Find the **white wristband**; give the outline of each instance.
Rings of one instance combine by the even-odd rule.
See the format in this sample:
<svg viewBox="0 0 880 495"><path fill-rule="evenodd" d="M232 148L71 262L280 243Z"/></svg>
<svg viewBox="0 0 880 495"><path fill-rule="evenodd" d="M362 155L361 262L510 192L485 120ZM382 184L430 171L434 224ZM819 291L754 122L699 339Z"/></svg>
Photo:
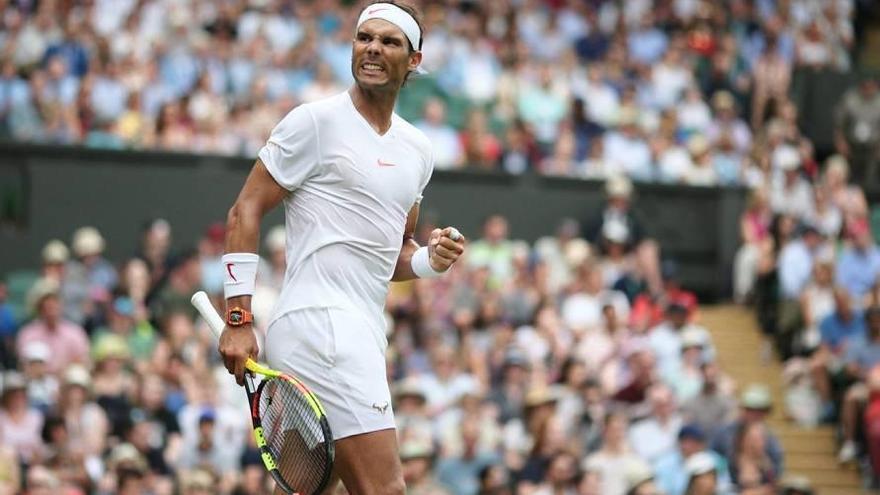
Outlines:
<svg viewBox="0 0 880 495"><path fill-rule="evenodd" d="M411 267L413 272L420 278L434 278L443 274L443 272L438 272L434 270L429 261L429 251L427 246L422 246L415 251L411 259Z"/></svg>
<svg viewBox="0 0 880 495"><path fill-rule="evenodd" d="M224 288L224 295L226 299L244 295L253 295L255 288L255 282L258 265L260 257L254 253L227 253L222 256L222 261L224 268L225 275Z"/></svg>

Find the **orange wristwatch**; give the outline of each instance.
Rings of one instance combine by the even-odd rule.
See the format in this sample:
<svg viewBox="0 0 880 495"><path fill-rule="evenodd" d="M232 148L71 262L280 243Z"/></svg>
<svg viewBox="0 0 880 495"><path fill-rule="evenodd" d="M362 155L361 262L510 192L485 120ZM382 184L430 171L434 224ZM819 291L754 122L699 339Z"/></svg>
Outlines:
<svg viewBox="0 0 880 495"><path fill-rule="evenodd" d="M226 324L231 327L237 327L253 323L253 315L251 312L239 307L234 307L227 310L226 317Z"/></svg>

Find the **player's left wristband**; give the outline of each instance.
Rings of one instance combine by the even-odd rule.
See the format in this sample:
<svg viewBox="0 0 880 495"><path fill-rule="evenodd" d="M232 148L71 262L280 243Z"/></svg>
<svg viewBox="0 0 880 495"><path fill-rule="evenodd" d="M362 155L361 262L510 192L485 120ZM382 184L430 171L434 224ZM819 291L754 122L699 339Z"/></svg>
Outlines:
<svg viewBox="0 0 880 495"><path fill-rule="evenodd" d="M226 299L244 295L254 295L256 275L260 257L254 253L228 253L223 255L222 260L225 272L224 291L224 295Z"/></svg>
<svg viewBox="0 0 880 495"><path fill-rule="evenodd" d="M429 251L427 246L422 246L415 251L411 259L411 267L414 273L420 278L433 278L441 276L444 272L438 272L434 270L430 263L430 258Z"/></svg>

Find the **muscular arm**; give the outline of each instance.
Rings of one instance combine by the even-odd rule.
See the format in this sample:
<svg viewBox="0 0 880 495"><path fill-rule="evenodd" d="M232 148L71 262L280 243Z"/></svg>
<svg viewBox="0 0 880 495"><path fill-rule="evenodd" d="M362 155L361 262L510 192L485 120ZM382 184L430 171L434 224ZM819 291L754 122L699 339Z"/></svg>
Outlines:
<svg viewBox="0 0 880 495"><path fill-rule="evenodd" d="M391 281L404 281L418 278L413 271L411 267L411 261L413 254L420 247L414 238L419 216L419 204L415 204L411 209L407 217L402 241L402 245Z"/></svg>
<svg viewBox="0 0 880 495"><path fill-rule="evenodd" d="M289 192L277 183L269 173L264 164L258 159L255 163L238 197L228 213L225 252L229 253L240 252L256 253L258 249L260 232L260 223L265 214L278 205ZM250 311L251 296L237 296L226 301L229 307L238 306Z"/></svg>

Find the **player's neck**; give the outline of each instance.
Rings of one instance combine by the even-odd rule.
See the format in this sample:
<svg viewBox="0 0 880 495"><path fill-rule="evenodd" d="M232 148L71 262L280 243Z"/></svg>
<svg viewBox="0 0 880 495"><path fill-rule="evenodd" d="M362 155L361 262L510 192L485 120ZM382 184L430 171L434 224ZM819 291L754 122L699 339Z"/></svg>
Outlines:
<svg viewBox="0 0 880 495"><path fill-rule="evenodd" d="M378 134L383 134L390 129L392 120L392 115L396 101L397 92L369 91L356 84L348 91L356 110L361 114L374 129Z"/></svg>

